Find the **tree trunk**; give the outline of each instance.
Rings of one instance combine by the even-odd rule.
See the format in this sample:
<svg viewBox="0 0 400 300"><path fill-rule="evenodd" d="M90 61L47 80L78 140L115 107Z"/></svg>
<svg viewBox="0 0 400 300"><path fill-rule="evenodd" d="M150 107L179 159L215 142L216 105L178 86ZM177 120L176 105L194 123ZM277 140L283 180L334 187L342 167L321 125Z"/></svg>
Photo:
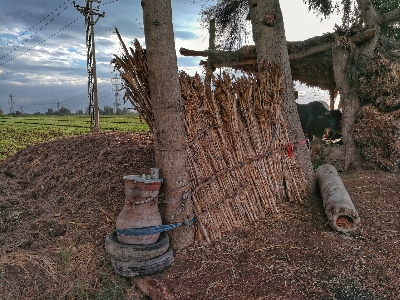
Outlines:
<svg viewBox="0 0 400 300"><path fill-rule="evenodd" d="M252 22L253 39L255 43L257 55L257 61L260 72L263 62L266 60L279 66L284 70L286 92L285 93L285 102L283 106L283 116L287 124L287 128L290 140L294 143L301 141L305 139L302 129L295 101L294 92L292 86L292 79L288 52L286 40L282 13L280 7L279 0L249 0L249 9ZM308 191L314 193L316 189L315 176L308 151L306 145L303 144L298 147L295 153L295 158L306 177Z"/></svg>
<svg viewBox="0 0 400 300"><path fill-rule="evenodd" d="M365 68L370 58L374 55L374 51L378 43L380 28L377 22L377 16L370 0L357 0L366 27L370 29L374 29L375 33L374 37L365 41L357 46L353 44L353 47L346 47L338 41L332 48L332 56L335 80L340 93L342 104L342 138L345 149L345 160L344 169L347 171L354 166L359 156L353 134L354 130L355 116L361 106L361 101L357 93L358 80L360 72Z"/></svg>
<svg viewBox="0 0 400 300"><path fill-rule="evenodd" d="M339 90L342 104L342 138L345 151L344 168L346 171L353 167L358 154L353 136L355 117L356 112L360 109L360 100L356 91L356 83L357 71L354 63L355 59L354 60L355 53L350 53L341 45L335 45L332 49L332 57L336 84Z"/></svg>
<svg viewBox="0 0 400 300"><path fill-rule="evenodd" d="M335 103L335 90L331 88L330 90L329 88L330 103L329 108L330 106L330 110L334 110L335 108L334 109Z"/></svg>
<svg viewBox="0 0 400 300"><path fill-rule="evenodd" d="M328 219L328 223L332 228L341 232L345 232L353 231L359 228L360 224L360 217L347 191L344 186L342 181L337 171L333 165L325 164L318 167L316 171L316 175L323 201L323 206Z"/></svg>
<svg viewBox="0 0 400 300"><path fill-rule="evenodd" d="M160 206L160 210L164 223L176 223L190 220L193 216L192 200L182 198L191 187L189 173L187 167L186 136L184 124L184 113L179 80L173 29L171 0L142 0L145 38L151 100L154 117L154 129L155 157L156 167L160 168L160 177L164 179L160 194L163 201ZM182 249L194 242L194 225L179 227L169 232L170 242L173 249Z"/></svg>

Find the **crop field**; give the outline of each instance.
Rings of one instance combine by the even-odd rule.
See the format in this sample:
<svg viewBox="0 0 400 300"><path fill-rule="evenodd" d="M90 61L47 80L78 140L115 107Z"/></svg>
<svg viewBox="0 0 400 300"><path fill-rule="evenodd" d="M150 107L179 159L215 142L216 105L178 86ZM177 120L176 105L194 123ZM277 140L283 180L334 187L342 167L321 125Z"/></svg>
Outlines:
<svg viewBox="0 0 400 300"><path fill-rule="evenodd" d="M90 131L90 117L86 115L82 116L71 115L69 116L0 116L0 161L9 156L14 154L19 150L32 145L49 141L62 137L83 134L88 134ZM131 115L112 116L100 116L100 124L101 132L110 132L114 131L123 132L148 132L149 128L145 122L141 120L137 114L129 114Z"/></svg>

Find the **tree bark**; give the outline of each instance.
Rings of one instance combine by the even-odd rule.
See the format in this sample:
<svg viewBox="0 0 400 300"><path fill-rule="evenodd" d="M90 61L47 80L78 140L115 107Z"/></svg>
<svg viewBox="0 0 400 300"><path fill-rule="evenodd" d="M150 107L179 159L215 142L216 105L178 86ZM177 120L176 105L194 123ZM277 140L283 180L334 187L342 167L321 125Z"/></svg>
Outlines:
<svg viewBox="0 0 400 300"><path fill-rule="evenodd" d="M354 62L354 53L349 53L345 47L340 44L336 44L332 49L332 58L333 62L335 79L337 87L340 92L340 98L342 105L342 139L345 150L345 163L344 168L346 171L353 167L354 167L358 153L356 147L353 135L354 129L355 115L360 107L360 100L356 91L356 83L357 71Z"/></svg>
<svg viewBox="0 0 400 300"><path fill-rule="evenodd" d="M147 61L149 72L149 82L152 108L154 115L154 131L155 157L156 167L160 168L160 177L164 179L160 193L162 200L160 210L164 223L176 223L190 220L193 216L193 207L190 199L183 200L183 195L190 190L190 179L187 165L186 136L184 122L184 113L179 80L172 21L172 9L170 0L142 0L142 4L146 47ZM177 228L169 232L170 242L173 249L182 249L194 242L194 226L190 225Z"/></svg>
<svg viewBox="0 0 400 300"><path fill-rule="evenodd" d="M363 19L364 23L369 30L375 32L373 37L356 46L348 47L338 41L332 49L332 56L335 80L340 93L342 104L342 134L343 144L345 148L345 164L344 168L346 172L355 165L359 155L354 138L354 133L355 115L361 106L361 102L357 92L358 80L360 72L365 68L369 60L374 54L379 38L380 27L377 22L378 18L374 8L370 0L357 0Z"/></svg>
<svg viewBox="0 0 400 300"><path fill-rule="evenodd" d="M279 0L249 0L249 9L252 22L253 39L256 45L257 59L257 63L260 71L262 71L262 65L265 60L278 65L284 70L285 84L286 90L282 114L287 124L287 129L290 140L294 143L304 140L305 138L301 125L295 102L294 92L292 86L292 79L289 58L282 14L279 2ZM305 175L307 183L307 189L310 193L314 193L316 188L315 177L307 147L304 143L297 148L295 154L295 158Z"/></svg>
<svg viewBox="0 0 400 300"><path fill-rule="evenodd" d="M316 171L316 175L322 197L324 209L327 216L329 225L334 229L344 233L356 230L360 225L360 218L348 193L344 186L342 181L336 169L332 165L324 164L319 167Z"/></svg>

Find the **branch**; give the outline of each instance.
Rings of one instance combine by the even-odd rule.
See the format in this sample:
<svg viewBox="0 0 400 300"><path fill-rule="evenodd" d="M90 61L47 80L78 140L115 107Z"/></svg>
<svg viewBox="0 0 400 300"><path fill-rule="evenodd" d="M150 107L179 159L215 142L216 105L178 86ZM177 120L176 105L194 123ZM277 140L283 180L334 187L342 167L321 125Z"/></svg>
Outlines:
<svg viewBox="0 0 400 300"><path fill-rule="evenodd" d="M207 57L214 67L238 67L246 65L253 65L256 61L256 55L255 46L246 46L234 51L212 51L208 50L202 51L191 50L183 48L180 49L180 54L184 56L200 56ZM326 51L332 48L334 42L329 42L308 48L305 52L295 52L289 53L289 58L291 61L309 56L317 53ZM365 31L348 38L349 41L356 44L370 39L374 37L376 33L375 29L369 29Z"/></svg>
<svg viewBox="0 0 400 300"><path fill-rule="evenodd" d="M368 28L372 28L375 26L375 22L377 18L377 14L371 0L357 0L358 6L361 12L362 17L365 24Z"/></svg>
<svg viewBox="0 0 400 300"><path fill-rule="evenodd" d="M400 20L400 8L393 10L381 15L379 15L377 20L378 24L382 26L383 25L391 22L398 21Z"/></svg>
<svg viewBox="0 0 400 300"><path fill-rule="evenodd" d="M302 58L317 53L326 51L332 48L333 43L329 42L331 43L326 43L316 46L312 47L308 49L304 52L299 52L289 53L289 60L294 60Z"/></svg>
<svg viewBox="0 0 400 300"><path fill-rule="evenodd" d="M208 55L208 51L202 51L192 50L184 48L180 48L179 52L180 52L181 55L186 56L200 56L207 57Z"/></svg>
<svg viewBox="0 0 400 300"><path fill-rule="evenodd" d="M303 58L317 53L326 51L332 48L333 44L334 43L326 43L307 49L307 51L300 53L290 53L289 55L289 59L292 60ZM374 37L376 33L375 29L369 29L365 31L355 35L348 38L349 41L354 43L356 44L370 39Z"/></svg>

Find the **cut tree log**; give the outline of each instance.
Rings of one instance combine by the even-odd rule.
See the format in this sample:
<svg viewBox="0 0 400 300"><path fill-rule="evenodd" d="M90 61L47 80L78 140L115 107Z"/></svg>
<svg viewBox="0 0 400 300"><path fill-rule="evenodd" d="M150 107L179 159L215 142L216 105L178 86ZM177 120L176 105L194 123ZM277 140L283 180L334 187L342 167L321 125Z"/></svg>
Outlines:
<svg viewBox="0 0 400 300"><path fill-rule="evenodd" d="M328 220L329 225L335 230L346 233L347 232L356 230L360 225L360 218L348 193L344 186L342 181L335 167L328 164L323 164L316 171L316 176L320 189L324 207Z"/></svg>

